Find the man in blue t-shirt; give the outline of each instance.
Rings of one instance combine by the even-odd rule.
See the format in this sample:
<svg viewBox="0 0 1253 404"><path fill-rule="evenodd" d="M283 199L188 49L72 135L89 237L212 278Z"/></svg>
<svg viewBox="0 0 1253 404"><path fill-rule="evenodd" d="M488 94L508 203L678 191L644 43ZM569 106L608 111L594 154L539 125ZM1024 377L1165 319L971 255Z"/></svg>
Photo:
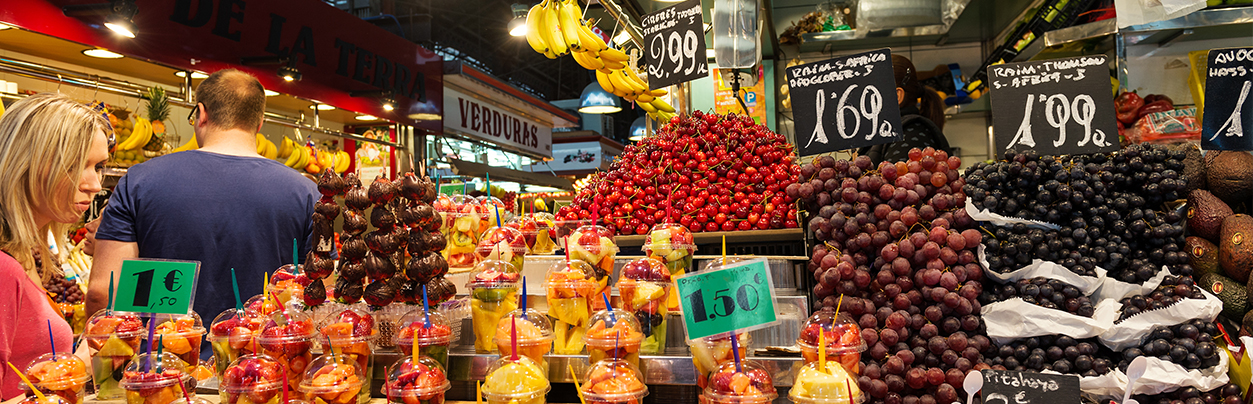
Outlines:
<svg viewBox="0 0 1253 404"><path fill-rule="evenodd" d="M201 261L193 309L204 319L206 328L216 315L235 306L230 272L234 267L243 300L262 292L263 275L293 261L292 240L298 238L301 259L307 252L312 225L311 218L318 193L315 183L277 161L264 158L256 153L255 136L262 124L265 101L263 86L249 74L233 69L216 72L202 82L196 90L196 103L191 119L200 148L159 157L131 168L118 184L103 214L98 232L86 309L90 314L106 306L109 273L119 274L123 259L150 258Z"/></svg>

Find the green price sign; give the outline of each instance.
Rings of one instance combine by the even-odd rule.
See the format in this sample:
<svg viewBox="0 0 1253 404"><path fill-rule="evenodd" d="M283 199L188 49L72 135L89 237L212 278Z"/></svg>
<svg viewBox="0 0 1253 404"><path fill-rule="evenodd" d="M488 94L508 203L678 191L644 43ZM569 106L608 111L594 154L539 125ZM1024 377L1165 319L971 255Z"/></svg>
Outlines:
<svg viewBox="0 0 1253 404"><path fill-rule="evenodd" d="M778 322L776 316L772 281L764 257L733 264L716 270L689 274L675 280L681 303L688 338L692 339L738 331L744 331L766 327Z"/></svg>
<svg viewBox="0 0 1253 404"><path fill-rule="evenodd" d="M441 184L439 188L439 192L440 194L452 196L453 195L460 195L464 193L467 188L464 183L451 183L449 184Z"/></svg>
<svg viewBox="0 0 1253 404"><path fill-rule="evenodd" d="M124 260L115 295L114 309L118 311L143 313L188 314L193 301L200 263L197 261L141 260Z"/></svg>

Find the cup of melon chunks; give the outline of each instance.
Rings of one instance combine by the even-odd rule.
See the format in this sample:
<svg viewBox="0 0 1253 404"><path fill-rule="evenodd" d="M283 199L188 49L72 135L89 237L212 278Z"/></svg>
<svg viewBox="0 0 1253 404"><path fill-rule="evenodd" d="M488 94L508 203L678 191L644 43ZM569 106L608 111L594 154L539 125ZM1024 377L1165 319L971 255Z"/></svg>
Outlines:
<svg viewBox="0 0 1253 404"><path fill-rule="evenodd" d="M416 345L420 355L430 357L446 369L448 361L448 349L450 345L452 336L451 329L445 316L435 311L429 312L429 327L427 323L428 314L419 308L404 315L399 324L403 326L396 335L394 345L407 357L412 356L413 350Z"/></svg>
<svg viewBox="0 0 1253 404"><path fill-rule="evenodd" d="M276 360L268 355L260 354L252 354L238 358L230 364L220 382L219 392L221 404L280 404L283 387L283 366Z"/></svg>
<svg viewBox="0 0 1253 404"><path fill-rule="evenodd" d="M547 374L547 363L544 356L551 351L553 343L553 332L551 323L546 315L534 309L521 308L501 317L495 332L495 342L499 351L503 355L509 355L513 348L511 335L516 328L517 339L517 354L529 357Z"/></svg>
<svg viewBox="0 0 1253 404"><path fill-rule="evenodd" d="M363 404L369 400L366 374L355 359L345 355L327 353L315 359L310 365L302 381L298 386L298 391L306 396L308 400L316 404L346 404L359 403ZM364 389L366 393L363 398L361 393Z"/></svg>
<svg viewBox="0 0 1253 404"><path fill-rule="evenodd" d="M867 345L861 336L859 326L848 313L841 313L837 316L835 310L829 307L825 307L814 314L803 324L797 343L801 350L805 363L816 363L819 358L820 333L825 333L826 355L827 360L837 361L852 374L860 374L860 363L861 353L867 349Z"/></svg>
<svg viewBox="0 0 1253 404"><path fill-rule="evenodd" d="M689 340L689 346L697 373L697 385L701 388L707 387L710 376L721 364L734 361L734 356L732 352L731 335L720 335ZM739 356L743 359L747 358L747 348L751 341L750 335L745 333L737 334L738 338Z"/></svg>
<svg viewBox="0 0 1253 404"><path fill-rule="evenodd" d="M639 369L627 362L615 359L594 362L588 370L580 387L582 395L587 404L639 404L644 396L648 395L648 390L643 382L643 378Z"/></svg>
<svg viewBox="0 0 1253 404"><path fill-rule="evenodd" d="M192 368L199 366L201 344L206 331L199 315L193 312L184 315L157 314L149 321L156 321L157 324L153 338L160 342L166 353L173 353Z"/></svg>
<svg viewBox="0 0 1253 404"><path fill-rule="evenodd" d="M596 271L596 277L599 288L593 295L598 297L602 293L608 292L608 278L614 271L614 261L619 250L614 241L614 233L603 226L587 225L580 227L573 232L568 240L569 256L571 260L579 260L589 263ZM590 303L593 310L602 310L606 308L602 299L594 298Z"/></svg>
<svg viewBox="0 0 1253 404"><path fill-rule="evenodd" d="M640 351L645 354L660 354L665 350L667 330L665 317L668 312L667 298L671 291L671 277L663 263L653 258L644 257L627 263L623 268L617 285L622 301L623 310L633 313L645 337Z"/></svg>
<svg viewBox="0 0 1253 404"><path fill-rule="evenodd" d="M857 404L866 401L867 397L862 392L858 384L842 364L834 361L828 361L825 366L820 368L817 362L808 363L801 368L795 376L793 386L789 392L789 398L793 403L802 404Z"/></svg>
<svg viewBox="0 0 1253 404"><path fill-rule="evenodd" d="M371 344L379 335L374 316L365 310L363 305L353 305L336 314L331 314L322 320L318 328L324 343L329 343L331 347L323 346L324 352L331 351L351 360L366 376L373 373L373 358ZM364 387L356 390L359 394L362 403L369 400L370 380L368 376L360 379ZM309 380L304 380L300 382L302 386ZM317 369L310 365L309 371ZM307 371L304 377L308 378L310 374Z"/></svg>
<svg viewBox="0 0 1253 404"><path fill-rule="evenodd" d="M536 363L526 356L519 355L515 358L509 355L504 355L489 367L481 391L484 398L488 404L546 404L546 393L552 389L548 379Z"/></svg>
<svg viewBox="0 0 1253 404"><path fill-rule="evenodd" d="M275 360L287 373L288 388L293 390L301 382L308 364L313 360L311 350L316 333L314 325L308 313L293 308L289 308L280 313L274 313L269 317L256 338L262 354L267 355Z"/></svg>
<svg viewBox="0 0 1253 404"><path fill-rule="evenodd" d="M62 352L55 355L51 353L46 353L36 358L23 372L34 386L45 395L49 394L59 396L64 399L70 404L82 404L86 383L91 379L86 370L86 366L81 359L69 353ZM29 397L35 395L26 384L21 384L21 387Z"/></svg>
<svg viewBox="0 0 1253 404"><path fill-rule="evenodd" d="M517 293L520 276L517 269L507 262L495 260L488 260L477 264L470 277L467 287L471 291L470 296L472 323L475 339L475 349L477 353L496 353L497 347L493 339L496 328L503 317L518 308Z"/></svg>
<svg viewBox="0 0 1253 404"><path fill-rule="evenodd" d="M122 378L124 370L139 349L142 336L145 332L143 322L136 314L104 310L101 310L88 319L82 338L87 342L92 363L92 376L98 400L121 400L125 393L118 384Z"/></svg>
<svg viewBox="0 0 1253 404"><path fill-rule="evenodd" d="M443 366L430 357L420 355L415 362L413 357L406 357L396 363L389 368L384 391L389 402L399 404L444 404L445 392L451 389L451 384L448 380Z"/></svg>
<svg viewBox="0 0 1253 404"><path fill-rule="evenodd" d="M211 325L209 334L207 338L216 357L214 366L215 374L220 379L230 364L240 357L254 353L257 347L254 340L264 323L270 320L266 317L254 314L248 311L231 308L224 311L215 318Z"/></svg>
<svg viewBox="0 0 1253 404"><path fill-rule="evenodd" d="M585 342L588 353L588 359L590 363L608 359L622 359L638 368L641 343L643 339L643 335L640 330L640 325L632 313L623 310L613 309L599 311L593 314L589 321L590 325L585 337Z"/></svg>
<svg viewBox="0 0 1253 404"><path fill-rule="evenodd" d="M583 340L592 309L591 302L600 298L597 292L602 289L601 282L607 282L609 276L582 260L556 260L547 273L545 284L548 315L552 320L554 332L554 354L575 355L581 353L584 347Z"/></svg>
<svg viewBox="0 0 1253 404"><path fill-rule="evenodd" d="M678 277L693 270L693 255L696 250L692 233L685 227L679 224L669 223L662 223L653 226L645 239L642 249L646 256L656 259L664 263L672 277ZM668 305L671 310L679 310L679 303L677 294L672 294L668 299Z"/></svg>
<svg viewBox="0 0 1253 404"><path fill-rule="evenodd" d="M188 372L187 364L173 353L164 352L159 355L153 354L150 362L150 354L138 354L127 367L119 384L125 392L126 404L169 404L183 397L183 391L194 391L194 380Z"/></svg>

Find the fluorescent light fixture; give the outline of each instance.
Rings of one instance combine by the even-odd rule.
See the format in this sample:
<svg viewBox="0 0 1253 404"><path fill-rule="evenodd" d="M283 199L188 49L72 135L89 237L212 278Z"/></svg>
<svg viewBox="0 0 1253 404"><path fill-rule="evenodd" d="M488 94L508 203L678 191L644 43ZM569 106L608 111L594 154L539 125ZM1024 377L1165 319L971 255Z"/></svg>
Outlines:
<svg viewBox="0 0 1253 404"><path fill-rule="evenodd" d="M616 36L612 38L612 41L615 46L621 46L630 40L630 35L624 30Z"/></svg>
<svg viewBox="0 0 1253 404"><path fill-rule="evenodd" d="M119 35L129 38L136 38L134 23L129 19L115 18L104 23L105 26Z"/></svg>
<svg viewBox="0 0 1253 404"><path fill-rule="evenodd" d="M708 59L714 59L715 57L715 50L712 48L707 48L706 52L707 58Z"/></svg>
<svg viewBox="0 0 1253 404"><path fill-rule="evenodd" d="M428 113L419 113L415 114L411 114L407 116L411 119L422 121L438 120L442 118L442 116L438 114Z"/></svg>
<svg viewBox="0 0 1253 404"><path fill-rule="evenodd" d="M0 30L4 30L9 29L14 27L12 26L4 23L0 23Z"/></svg>
<svg viewBox="0 0 1253 404"><path fill-rule="evenodd" d="M266 97L270 97L280 95L280 93L268 89L264 89L264 93Z"/></svg>
<svg viewBox="0 0 1253 404"><path fill-rule="evenodd" d="M191 79L204 79L208 77L208 74L193 71L191 74ZM175 71L175 75L181 78L186 77L186 71Z"/></svg>
<svg viewBox="0 0 1253 404"><path fill-rule="evenodd" d="M357 120L363 121L367 121L378 120L379 118L369 115L358 115L354 118Z"/></svg>
<svg viewBox="0 0 1253 404"><path fill-rule="evenodd" d="M124 57L123 55L104 49L94 48L92 49L87 49L82 51L83 54L90 57L106 59L115 59Z"/></svg>
<svg viewBox="0 0 1253 404"><path fill-rule="evenodd" d="M314 104L309 107L311 109L315 109L321 111L327 111L336 109L335 107L327 104L322 104L318 103L320 104Z"/></svg>

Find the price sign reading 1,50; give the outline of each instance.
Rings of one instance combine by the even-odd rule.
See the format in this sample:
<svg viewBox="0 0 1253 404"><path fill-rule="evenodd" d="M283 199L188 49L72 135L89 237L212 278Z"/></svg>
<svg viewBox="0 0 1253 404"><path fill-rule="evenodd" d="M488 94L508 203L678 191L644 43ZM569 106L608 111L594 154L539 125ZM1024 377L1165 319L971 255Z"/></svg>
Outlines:
<svg viewBox="0 0 1253 404"><path fill-rule="evenodd" d="M717 270L700 272L676 279L677 290L681 298L682 311L689 339L763 327L776 322L772 283L765 259L756 259L738 263Z"/></svg>
<svg viewBox="0 0 1253 404"><path fill-rule="evenodd" d="M118 282L114 304L114 308L119 311L134 312L176 314L186 314L192 304L200 262L188 261L141 260L124 260Z"/></svg>
<svg viewBox="0 0 1253 404"><path fill-rule="evenodd" d="M727 317L732 316L737 307L744 311L752 311L756 309L759 303L760 293L757 288L762 282L758 279L758 285L748 284L740 285L733 298L729 289L725 288L715 291L713 295L714 303L711 310L707 308L703 290L698 289L682 297L694 308L691 314L695 322L703 322L721 317Z"/></svg>
<svg viewBox="0 0 1253 404"><path fill-rule="evenodd" d="M645 59L648 71L650 89L656 89L708 76L709 71L706 60L706 46L703 25L701 4L699 0L689 0L677 5L646 15L643 19L643 26L645 46Z"/></svg>

